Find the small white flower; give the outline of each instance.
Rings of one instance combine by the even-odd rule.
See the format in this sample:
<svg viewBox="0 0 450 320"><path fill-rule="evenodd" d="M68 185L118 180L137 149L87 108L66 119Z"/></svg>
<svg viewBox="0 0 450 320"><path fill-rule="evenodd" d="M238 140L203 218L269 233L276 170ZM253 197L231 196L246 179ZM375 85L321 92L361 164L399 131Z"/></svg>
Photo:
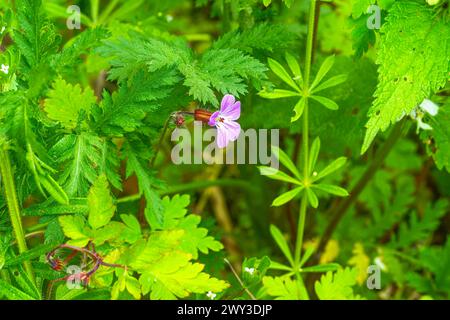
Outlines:
<svg viewBox="0 0 450 320"><path fill-rule="evenodd" d="M10 73L9 72L9 66L7 65L2 64L1 67L0 71L6 74Z"/></svg>
<svg viewBox="0 0 450 320"><path fill-rule="evenodd" d="M207 291L209 292L205 295L212 300L214 300L217 295L217 294L214 293L210 291Z"/></svg>
<svg viewBox="0 0 450 320"><path fill-rule="evenodd" d="M244 271L250 274L250 275L254 275L252 274L256 271L255 270L254 268L250 268L246 267L245 266Z"/></svg>
<svg viewBox="0 0 450 320"><path fill-rule="evenodd" d="M174 19L172 15L166 15L166 21L170 23L170 22L174 21L172 20Z"/></svg>
<svg viewBox="0 0 450 320"><path fill-rule="evenodd" d="M417 133L418 133L420 129L425 130L432 130L432 127L428 124L423 122L423 119L425 115L425 113L427 113L431 116L435 116L438 112L439 106L430 100L426 99L424 99L422 103L417 107L411 111L410 115L413 119L417 121Z"/></svg>
<svg viewBox="0 0 450 320"><path fill-rule="evenodd" d="M3 26L0 31L0 35L1 33L2 35L5 30L6 28L7 27Z"/></svg>

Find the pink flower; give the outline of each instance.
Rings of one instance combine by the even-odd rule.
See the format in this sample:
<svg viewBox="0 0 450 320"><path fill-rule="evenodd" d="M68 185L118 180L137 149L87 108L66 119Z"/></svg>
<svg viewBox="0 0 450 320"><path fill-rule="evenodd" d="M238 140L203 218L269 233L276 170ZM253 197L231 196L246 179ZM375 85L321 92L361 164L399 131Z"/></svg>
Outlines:
<svg viewBox="0 0 450 320"><path fill-rule="evenodd" d="M240 124L234 121L239 119L241 106L240 101L236 101L234 96L228 94L223 97L221 102L221 106L220 110L213 113L209 119L208 125L217 127L217 136L216 140L219 148L223 148L227 146L230 141L235 141L239 136L241 129Z"/></svg>

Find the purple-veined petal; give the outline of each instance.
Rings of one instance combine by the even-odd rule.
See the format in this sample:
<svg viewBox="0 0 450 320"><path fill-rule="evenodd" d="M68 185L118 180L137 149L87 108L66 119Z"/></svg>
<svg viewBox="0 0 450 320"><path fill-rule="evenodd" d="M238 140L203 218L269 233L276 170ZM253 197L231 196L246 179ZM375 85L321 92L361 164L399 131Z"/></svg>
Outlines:
<svg viewBox="0 0 450 320"><path fill-rule="evenodd" d="M236 141L239 136L241 129L241 127L239 123L232 121L225 121L223 122L223 126L226 130L227 134L227 140L232 141Z"/></svg>
<svg viewBox="0 0 450 320"><path fill-rule="evenodd" d="M232 95L228 94L224 96L221 102L221 106L220 111L221 113L225 111L228 107L232 106L235 102L235 97Z"/></svg>
<svg viewBox="0 0 450 320"><path fill-rule="evenodd" d="M219 113L221 112L218 111L214 112L211 116L209 120L208 125L213 126L217 125L216 124L216 119L219 115Z"/></svg>
<svg viewBox="0 0 450 320"><path fill-rule="evenodd" d="M217 128L216 142L218 147L221 148L223 148L227 146L229 142L229 141L227 138L227 132L226 128L222 125L218 125Z"/></svg>
<svg viewBox="0 0 450 320"><path fill-rule="evenodd" d="M227 108L223 111L221 111L221 115L231 120L236 120L240 118L241 104L239 100L232 105Z"/></svg>

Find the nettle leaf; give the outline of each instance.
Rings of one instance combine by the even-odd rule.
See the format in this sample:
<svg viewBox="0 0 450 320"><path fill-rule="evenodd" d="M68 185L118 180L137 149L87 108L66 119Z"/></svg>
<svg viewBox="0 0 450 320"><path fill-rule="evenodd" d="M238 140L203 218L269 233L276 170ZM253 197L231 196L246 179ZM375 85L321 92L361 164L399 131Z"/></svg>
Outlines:
<svg viewBox="0 0 450 320"><path fill-rule="evenodd" d="M381 40L377 62L379 66L379 83L375 94L376 98L369 112L369 120L366 125L367 131L361 152L363 153L367 150L379 131L385 131L391 124L397 122L403 115L408 114L426 98L443 86L448 79L449 66L448 59L450 55L450 24L443 19L434 17L434 10L424 2L422 3L411 1L396 1L392 6L386 19L386 23L381 30Z"/></svg>
<svg viewBox="0 0 450 320"><path fill-rule="evenodd" d="M431 126L433 130L423 130L420 135L425 144L428 155L432 155L438 169L442 170L444 168L450 173L450 102L444 105L445 106L440 107L437 115L432 117L428 117L428 122Z"/></svg>
<svg viewBox="0 0 450 320"><path fill-rule="evenodd" d="M275 300L300 300L302 297L299 296L298 284L295 281L288 277L271 277L267 276L262 279L264 288L269 295L275 297Z"/></svg>
<svg viewBox="0 0 450 320"><path fill-rule="evenodd" d="M316 281L315 286L315 290L317 295L320 300L350 300L361 299L359 296L354 294L352 287L356 284L356 280L358 273L357 269L344 268L346 269L341 269L335 272L328 272L321 277L320 281Z"/></svg>
<svg viewBox="0 0 450 320"><path fill-rule="evenodd" d="M87 198L89 210L88 221L90 225L93 229L97 229L108 224L108 223L114 215L116 208L115 204L110 191L108 182L106 177L103 173L97 179L93 185L90 190Z"/></svg>
<svg viewBox="0 0 450 320"><path fill-rule="evenodd" d="M96 98L92 89L88 88L82 90L79 84L74 85L67 83L64 79L60 78L53 83L52 88L48 93L48 97L44 103L44 108L49 118L58 122L65 128L70 130L73 129L77 126L80 111L84 111L88 114L90 111L91 105L96 103Z"/></svg>

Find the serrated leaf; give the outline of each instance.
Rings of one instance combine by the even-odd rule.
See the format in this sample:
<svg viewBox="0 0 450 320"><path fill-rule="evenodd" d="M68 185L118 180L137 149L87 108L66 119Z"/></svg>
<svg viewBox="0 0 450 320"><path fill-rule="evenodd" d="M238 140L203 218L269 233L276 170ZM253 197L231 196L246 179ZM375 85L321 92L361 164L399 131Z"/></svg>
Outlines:
<svg viewBox="0 0 450 320"><path fill-rule="evenodd" d="M91 189L90 190L87 199L89 209L88 220L89 224L93 229L97 229L108 224L115 212L116 208L110 191L108 182L106 176L103 174L98 177Z"/></svg>
<svg viewBox="0 0 450 320"><path fill-rule="evenodd" d="M435 18L433 9L424 2L396 1L391 8L381 31L381 42L378 54L379 74L379 83L375 94L376 98L369 112L369 120L366 125L367 131L361 151L363 154L369 147L379 131L384 131L392 124L396 122L404 115L408 114L426 98L443 86L448 79L449 66L447 61L450 54L450 24L443 19ZM407 18L414 16L414 20Z"/></svg>
<svg viewBox="0 0 450 320"><path fill-rule="evenodd" d="M296 282L291 279L287 277L269 277L267 276L263 278L263 284L264 288L268 294L275 297L275 300L300 300L299 291Z"/></svg>
<svg viewBox="0 0 450 320"><path fill-rule="evenodd" d="M74 85L68 83L63 79L59 78L52 84L52 88L49 92L44 104L44 108L49 118L58 122L65 128L70 130L75 128L77 124L79 115L82 110L89 114L91 105L96 103L96 99L93 91L89 88L82 90L78 84Z"/></svg>
<svg viewBox="0 0 450 320"><path fill-rule="evenodd" d="M352 287L356 284L357 271L356 269L344 268L346 269L341 269L335 272L328 272L321 277L320 281L316 281L315 286L315 290L317 295L320 300L351 300L356 299L359 297L354 295Z"/></svg>

